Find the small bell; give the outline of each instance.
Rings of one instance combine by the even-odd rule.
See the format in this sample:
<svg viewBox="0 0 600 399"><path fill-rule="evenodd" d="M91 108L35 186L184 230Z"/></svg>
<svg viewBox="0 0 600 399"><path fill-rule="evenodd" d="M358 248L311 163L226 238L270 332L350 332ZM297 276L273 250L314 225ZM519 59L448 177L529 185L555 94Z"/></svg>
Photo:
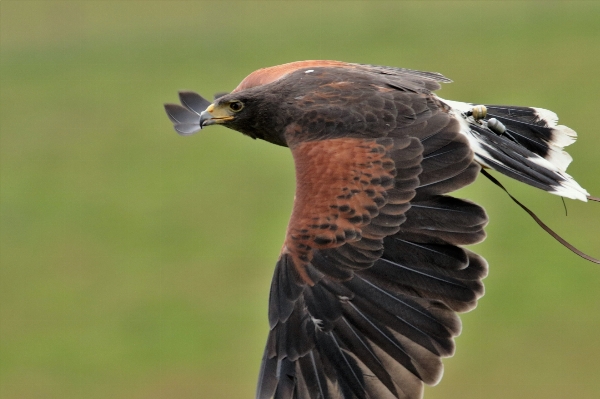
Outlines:
<svg viewBox="0 0 600 399"><path fill-rule="evenodd" d="M487 108L483 105L476 105L471 109L470 113L476 121L480 120L485 118L487 114Z"/></svg>

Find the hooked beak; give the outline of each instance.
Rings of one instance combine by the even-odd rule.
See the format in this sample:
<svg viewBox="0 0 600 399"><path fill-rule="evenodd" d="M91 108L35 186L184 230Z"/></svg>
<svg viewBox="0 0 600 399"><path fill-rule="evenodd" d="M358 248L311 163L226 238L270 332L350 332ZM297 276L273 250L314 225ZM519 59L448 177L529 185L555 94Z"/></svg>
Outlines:
<svg viewBox="0 0 600 399"><path fill-rule="evenodd" d="M219 124L233 119L234 117L225 110L221 108L215 108L214 104L210 104L200 115L200 119L199 124L201 128L215 124Z"/></svg>
<svg viewBox="0 0 600 399"><path fill-rule="evenodd" d="M175 129L179 134L185 136L190 135L200 130L205 126L221 123L234 119L233 113L227 107L221 106L216 107L197 93L189 91L180 91L179 94L181 105L168 103L164 104L165 110Z"/></svg>

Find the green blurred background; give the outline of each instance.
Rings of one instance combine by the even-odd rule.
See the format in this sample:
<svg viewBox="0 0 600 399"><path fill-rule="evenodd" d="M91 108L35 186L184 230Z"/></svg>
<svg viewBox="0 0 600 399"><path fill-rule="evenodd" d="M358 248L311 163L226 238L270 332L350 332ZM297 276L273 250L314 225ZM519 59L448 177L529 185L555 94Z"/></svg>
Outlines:
<svg viewBox="0 0 600 399"><path fill-rule="evenodd" d="M562 121L579 132L581 140L569 149L575 160L569 171L593 194L599 195L600 2L292 2L133 2L33 2L1 1L1 143L0 398L5 399L54 398L252 398L267 329L267 298L272 270L280 248L292 203L294 186L293 163L286 149L255 141L217 126L185 139L174 132L161 104L176 101L178 89L193 89L210 98L214 92L232 90L245 75L258 68L302 59L332 59L440 71L456 82L443 87L441 97L474 102L541 106L558 112ZM575 256L547 235L496 187L482 179L459 194L483 204L491 217L487 241L475 247L491 263L485 294L477 310L463 316L464 332L457 340L457 355L445 361L446 371L440 386L426 389L426 398L600 398L600 268ZM545 221L582 250L600 256L600 204L567 201L568 217L559 198L503 179L512 191Z"/></svg>

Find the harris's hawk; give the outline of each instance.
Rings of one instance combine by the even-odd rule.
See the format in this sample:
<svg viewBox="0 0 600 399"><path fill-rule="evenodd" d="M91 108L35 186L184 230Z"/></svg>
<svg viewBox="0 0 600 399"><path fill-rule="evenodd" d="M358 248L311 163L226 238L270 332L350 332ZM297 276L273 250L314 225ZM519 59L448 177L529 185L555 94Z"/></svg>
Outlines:
<svg viewBox="0 0 600 399"><path fill-rule="evenodd" d="M479 174L487 167L530 185L564 197L582 200L593 199L565 170L572 158L562 149L576 140L576 132L558 123L555 113L539 108L470 104L445 100L431 93L449 80L440 74L398 68L329 61L301 61L258 70L244 79L231 93L217 97L212 104L194 92L180 92L181 105L165 104L166 110L178 133L187 135L215 123L292 150L296 171L296 196L283 247L275 268L270 294L268 315L270 327L256 393L256 399L421 398L424 384L436 384L442 376L442 358L454 354L454 338L462 331L458 313L472 310L484 292L482 281L489 269L485 259L462 246L482 242L487 218L483 207L447 194L472 183Z"/></svg>

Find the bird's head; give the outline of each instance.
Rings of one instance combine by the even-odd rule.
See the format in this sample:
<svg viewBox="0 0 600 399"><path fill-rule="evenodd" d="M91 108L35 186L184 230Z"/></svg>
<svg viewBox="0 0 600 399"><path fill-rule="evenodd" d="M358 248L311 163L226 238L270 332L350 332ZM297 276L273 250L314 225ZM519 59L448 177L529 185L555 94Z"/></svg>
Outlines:
<svg viewBox="0 0 600 399"><path fill-rule="evenodd" d="M260 114L260 101L256 101L261 97L248 95L243 93L217 95L213 103L205 99L197 93L189 91L181 91L179 95L181 104L165 104L165 109L177 132L182 135L190 135L208 126L215 125L221 125L241 132L254 138L263 138L260 134L256 134L256 130L261 128L261 124L255 122L256 115Z"/></svg>
<svg viewBox="0 0 600 399"><path fill-rule="evenodd" d="M282 111L282 109L269 101L269 96L264 94L259 90L248 90L240 92L236 92L224 95L218 98L205 109L200 115L199 124L202 128L213 125L220 125L240 132L255 139L259 138L281 146L286 144L281 140L279 132L281 129L276 127L277 121Z"/></svg>
<svg viewBox="0 0 600 399"><path fill-rule="evenodd" d="M212 125L222 125L237 130L241 127L242 128L251 121L253 113L255 107L252 101L249 101L247 97L236 95L224 95L217 99L204 110L200 115L200 119L199 123L202 128Z"/></svg>

